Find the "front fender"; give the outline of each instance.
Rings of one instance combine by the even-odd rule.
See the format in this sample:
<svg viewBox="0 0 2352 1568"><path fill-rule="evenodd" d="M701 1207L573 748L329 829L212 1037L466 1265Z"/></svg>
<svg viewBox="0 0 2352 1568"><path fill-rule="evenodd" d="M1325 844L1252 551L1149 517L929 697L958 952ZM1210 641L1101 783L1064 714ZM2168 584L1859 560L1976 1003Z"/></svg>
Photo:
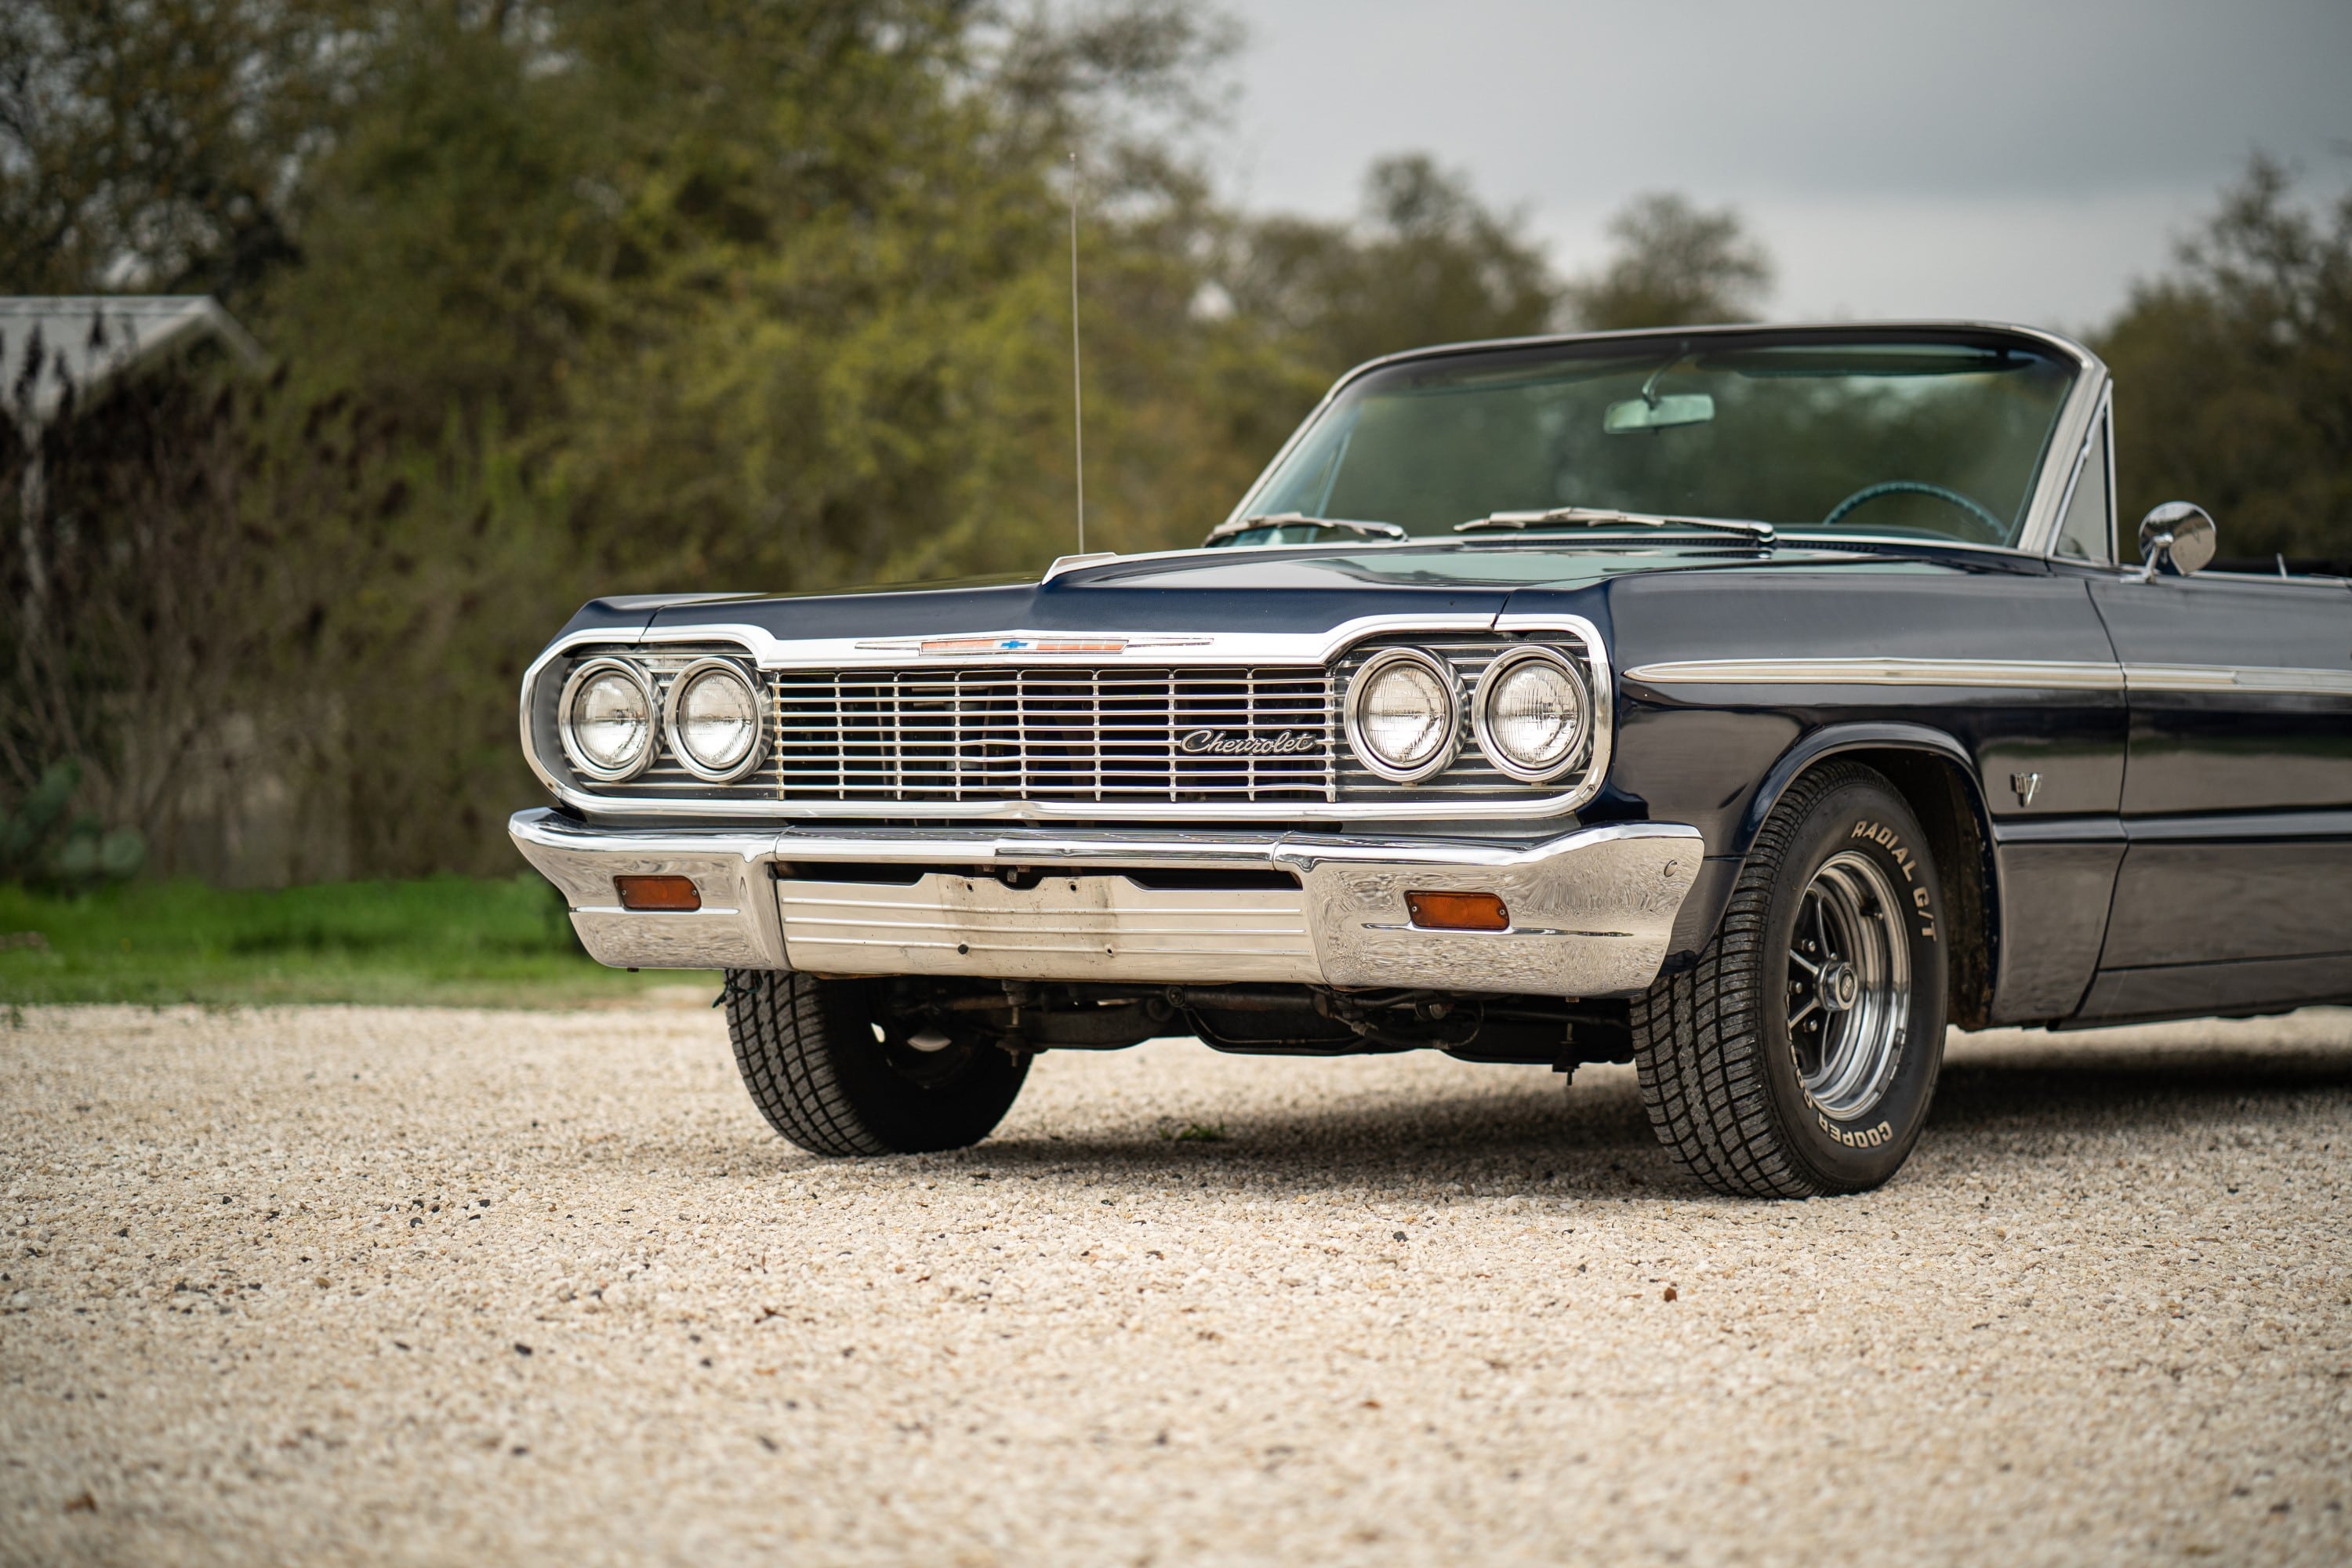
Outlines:
<svg viewBox="0 0 2352 1568"><path fill-rule="evenodd" d="M1984 840L1990 842L1990 819L1979 790L1975 761L1965 746L1951 735L1926 724L1898 721L1850 721L1832 724L1807 732L1784 751L1767 772L1740 818L1734 837L1723 851L1744 860L1756 837L1790 784L1811 765L1833 755L1862 751L1906 751L1937 755L1954 763L1961 773Z"/></svg>
<svg viewBox="0 0 2352 1568"><path fill-rule="evenodd" d="M1904 721L1862 721L1829 724L1804 732L1781 751L1756 786L1727 839L1713 847L1702 874L1680 912L1670 947L1669 963L1692 963L1714 935L1756 838L1790 785L1809 769L1837 755L1901 753L1951 763L1973 817L1979 865L1969 868L1983 879L1983 925L1988 956L1998 947L2000 892L1995 864L1983 847L1991 845L1991 819L1980 789L1974 760L1959 740L1929 725ZM1962 868L1943 867L1948 876ZM1923 808L1923 819L1935 815Z"/></svg>

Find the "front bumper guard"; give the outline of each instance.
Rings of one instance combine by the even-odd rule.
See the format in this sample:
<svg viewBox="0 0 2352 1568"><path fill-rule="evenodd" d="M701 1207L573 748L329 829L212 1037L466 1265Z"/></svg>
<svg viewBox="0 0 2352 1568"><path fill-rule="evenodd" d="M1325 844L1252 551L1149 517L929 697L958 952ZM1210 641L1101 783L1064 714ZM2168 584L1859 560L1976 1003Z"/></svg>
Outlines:
<svg viewBox="0 0 2352 1568"><path fill-rule="evenodd" d="M741 832L607 826L539 809L515 815L509 831L524 856L565 894L583 943L598 961L615 967L796 969L824 974L927 974L1002 979L1163 984L1273 983L1591 996L1637 994L1654 980L1705 851L1697 829L1672 823L1588 826L1535 845L1423 837L857 829ZM1437 931L1412 925L1403 895L1416 890L1495 893L1509 909L1510 927L1498 931ZM696 883L703 906L694 912L637 912L619 907L614 878L637 874L686 876ZM1150 873L1223 870L1286 873L1297 887L1186 887Z"/></svg>

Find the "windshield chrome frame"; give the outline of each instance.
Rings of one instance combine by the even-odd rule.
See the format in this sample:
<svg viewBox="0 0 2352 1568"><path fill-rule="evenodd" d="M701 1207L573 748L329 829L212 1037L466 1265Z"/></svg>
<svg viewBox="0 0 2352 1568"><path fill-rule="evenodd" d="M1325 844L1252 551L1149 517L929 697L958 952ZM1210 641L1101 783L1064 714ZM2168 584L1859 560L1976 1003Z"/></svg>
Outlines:
<svg viewBox="0 0 2352 1568"><path fill-rule="evenodd" d="M1381 356L1352 368L1336 381L1245 489L1225 521L1247 515L1244 510L1340 395L1360 380L1378 371L1396 365L1505 349L1556 347L1591 343L1686 341L1694 337L1778 336L1812 332L1839 337L1877 332L1987 332L2011 336L2057 353L2075 366L2076 375L2045 443L2023 526L2015 544L1989 544L1972 541L1777 528L1778 538L1785 542L1824 537L1845 542L1965 550L2013 557L2050 560L2082 451L2109 392L2111 377L2106 365L2086 346L2059 333L2008 322L1962 319L1840 322L1771 323L1544 335L1436 345ZM1462 542L1454 535L1415 534L1413 542Z"/></svg>
<svg viewBox="0 0 2352 1568"><path fill-rule="evenodd" d="M2112 383L2102 365L2100 395L2091 408L2071 461L2064 467L2065 481L2051 510L2049 529L2042 553L2053 560L2064 559L2078 564L2117 566L2124 564L2117 528L2117 496L2114 458ZM2063 520L2084 474L2095 458L2105 468L2109 557L2105 563L2085 563L2076 557L2059 557L2056 552Z"/></svg>

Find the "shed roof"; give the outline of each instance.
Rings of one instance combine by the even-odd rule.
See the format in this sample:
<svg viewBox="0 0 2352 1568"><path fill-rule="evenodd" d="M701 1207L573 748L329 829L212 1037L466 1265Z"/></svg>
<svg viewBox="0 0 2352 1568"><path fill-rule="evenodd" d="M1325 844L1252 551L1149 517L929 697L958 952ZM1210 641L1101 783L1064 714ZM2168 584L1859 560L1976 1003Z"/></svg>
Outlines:
<svg viewBox="0 0 2352 1568"><path fill-rule="evenodd" d="M42 426L55 416L69 387L82 399L136 365L204 341L216 341L245 363L258 364L264 357L257 344L215 300L206 296L67 296L63 297L0 297L0 407L21 425ZM41 349L37 365L28 363L28 348L37 337Z"/></svg>

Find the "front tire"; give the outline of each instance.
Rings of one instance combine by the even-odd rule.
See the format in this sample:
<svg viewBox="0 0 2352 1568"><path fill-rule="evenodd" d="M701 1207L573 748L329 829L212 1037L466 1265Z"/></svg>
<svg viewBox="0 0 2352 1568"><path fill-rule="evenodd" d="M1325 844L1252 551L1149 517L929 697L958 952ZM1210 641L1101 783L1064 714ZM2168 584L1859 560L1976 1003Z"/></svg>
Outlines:
<svg viewBox="0 0 2352 1568"><path fill-rule="evenodd" d="M1025 1079L1030 1059L975 1038L953 1037L929 1050L910 1042L942 1038L939 1032L910 1027L889 1013L883 983L823 981L794 972L728 971L725 997L730 1032L741 1077L757 1108L782 1136L814 1154L835 1156L927 1152L969 1146L988 1136L1009 1110Z"/></svg>
<svg viewBox="0 0 2352 1568"><path fill-rule="evenodd" d="M1734 1195L1796 1197L1870 1190L1889 1179L1906 1160L1924 1127L1940 1066L1946 1020L1947 942L1941 887L1925 834L1907 805L1883 775L1857 763L1832 763L1792 784L1757 837L1716 934L1692 970L1662 978L1633 1007L1632 1021L1642 1095L1655 1131L1679 1164L1707 1187Z"/></svg>

